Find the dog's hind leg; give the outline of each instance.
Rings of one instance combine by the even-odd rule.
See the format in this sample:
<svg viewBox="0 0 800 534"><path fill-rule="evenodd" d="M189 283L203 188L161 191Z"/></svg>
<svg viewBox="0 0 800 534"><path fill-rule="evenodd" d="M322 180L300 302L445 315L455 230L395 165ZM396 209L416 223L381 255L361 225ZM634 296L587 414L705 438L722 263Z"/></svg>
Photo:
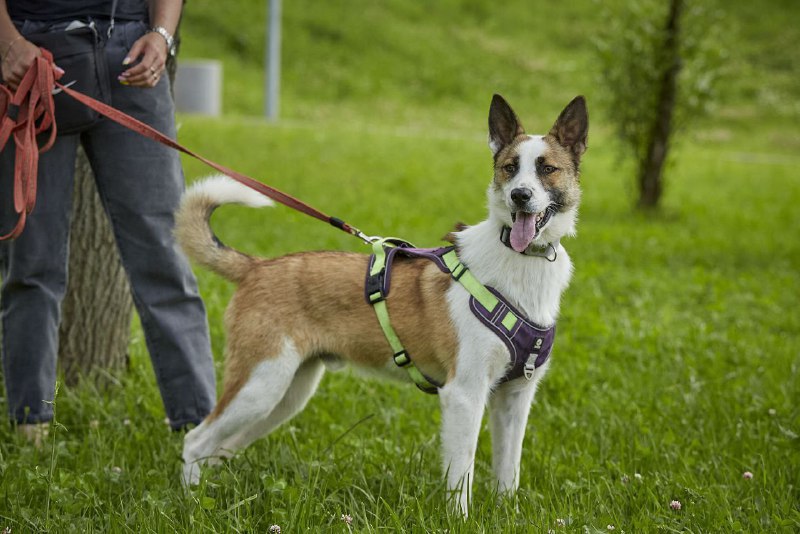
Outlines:
<svg viewBox="0 0 800 534"><path fill-rule="evenodd" d="M493 470L498 484L497 489L502 493L514 493L519 486L520 464L524 436L529 412L536 387L536 383L521 379L517 379L500 385L492 394L489 404L492 442Z"/></svg>
<svg viewBox="0 0 800 534"><path fill-rule="evenodd" d="M200 468L210 459L228 455L222 449L222 445L243 429L271 414L286 394L301 363L301 358L293 343L288 339L278 357L264 359L253 368L246 382L229 402L223 403L224 393L219 405L205 421L186 435L183 453L184 466L183 479L186 484L196 484L199 480Z"/></svg>
<svg viewBox="0 0 800 534"><path fill-rule="evenodd" d="M308 401L314 394L324 373L325 367L320 359L315 358L304 362L297 371L288 390L272 412L262 417L228 439L222 446L223 451L231 454L236 451L246 447L259 438L270 433L283 423L290 419L304 409Z"/></svg>

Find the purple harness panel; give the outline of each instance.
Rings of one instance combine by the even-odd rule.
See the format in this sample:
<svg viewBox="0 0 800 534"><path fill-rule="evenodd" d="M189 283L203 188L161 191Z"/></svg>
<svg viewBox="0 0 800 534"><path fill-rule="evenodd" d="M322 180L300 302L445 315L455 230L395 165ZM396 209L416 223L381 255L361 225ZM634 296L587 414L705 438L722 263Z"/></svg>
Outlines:
<svg viewBox="0 0 800 534"><path fill-rule="evenodd" d="M506 382L524 376L530 380L535 370L547 361L551 353L555 336L555 325L545 328L530 322L497 291L489 286L485 287L496 296L499 302L492 310L486 309L474 296L470 296L469 306L474 315L503 341L509 351L511 366L499 382ZM442 272L452 274L442 257L453 250L453 246L434 248L417 248L398 246L387 249L385 269L377 279L370 276L374 260L374 254L370 259L367 271L367 281L364 293L369 303L369 295L379 289L385 298L389 293L391 281L391 268L394 258L399 254L413 258L424 258L434 262ZM517 321L508 321L510 313L515 317ZM505 322L514 322L510 329L506 326Z"/></svg>
<svg viewBox="0 0 800 534"><path fill-rule="evenodd" d="M493 311L487 310L473 295L470 299L470 308L478 319L491 330L507 345L511 358L511 366L500 382L504 382L524 376L528 379L532 378L534 370L542 365L548 360L554 343L555 333L555 325L545 329L527 321L524 316L506 301L496 290L487 286L488 290L496 296L500 302ZM510 330L502 323L510 310L517 318L516 323Z"/></svg>

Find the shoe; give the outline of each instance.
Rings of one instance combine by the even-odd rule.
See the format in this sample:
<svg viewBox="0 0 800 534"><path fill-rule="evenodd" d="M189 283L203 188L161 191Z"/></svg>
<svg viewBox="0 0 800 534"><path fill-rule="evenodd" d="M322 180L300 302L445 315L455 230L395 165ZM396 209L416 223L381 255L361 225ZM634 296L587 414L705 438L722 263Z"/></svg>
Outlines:
<svg viewBox="0 0 800 534"><path fill-rule="evenodd" d="M45 441L49 434L49 423L45 422L46 423L24 424L19 424L16 428L18 434L22 436L37 449L41 449Z"/></svg>

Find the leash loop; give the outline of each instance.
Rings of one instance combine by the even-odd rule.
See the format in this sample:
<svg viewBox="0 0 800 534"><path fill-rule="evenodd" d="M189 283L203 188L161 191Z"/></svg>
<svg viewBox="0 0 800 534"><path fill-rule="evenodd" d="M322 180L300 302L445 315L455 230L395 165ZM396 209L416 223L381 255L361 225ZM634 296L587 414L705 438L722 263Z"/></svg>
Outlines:
<svg viewBox="0 0 800 534"><path fill-rule="evenodd" d="M0 235L0 240L14 239L19 236L24 229L27 217L34 208L36 200L39 155L50 149L55 142L57 129L54 117L54 107L52 91L56 78L52 65L53 59L49 51L40 48L42 55L34 60L13 94L4 84L0 86L0 151L4 150L12 138L15 146L15 163L13 181L13 203L17 219L15 226L6 235Z"/></svg>

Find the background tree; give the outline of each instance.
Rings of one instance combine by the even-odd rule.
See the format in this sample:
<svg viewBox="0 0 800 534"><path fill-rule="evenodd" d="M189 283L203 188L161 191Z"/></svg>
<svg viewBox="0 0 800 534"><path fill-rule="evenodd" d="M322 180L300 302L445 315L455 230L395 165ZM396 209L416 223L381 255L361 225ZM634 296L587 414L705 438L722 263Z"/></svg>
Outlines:
<svg viewBox="0 0 800 534"><path fill-rule="evenodd" d="M67 384L74 384L82 377L88 377L101 385L113 379L113 372L127 368L131 320L133 313L133 303L127 278L122 266L111 228L97 192L93 173L85 153L80 148L76 162L69 254L68 287L62 306L62 317L59 333L59 364L63 370ZM175 57L169 56L165 67L171 82L174 82L177 65ZM180 43L179 31L175 31L176 44Z"/></svg>
<svg viewBox="0 0 800 534"><path fill-rule="evenodd" d="M609 111L609 119L627 154L633 156L637 165L638 207L653 208L657 206L664 188L664 172L672 139L676 132L686 128L691 122L707 113L714 98L716 82L719 78L724 54L716 31L719 14L692 0L671 0L667 3L651 0L629 3L622 12L606 13L606 31L598 41L597 48L602 70L601 96Z"/></svg>

